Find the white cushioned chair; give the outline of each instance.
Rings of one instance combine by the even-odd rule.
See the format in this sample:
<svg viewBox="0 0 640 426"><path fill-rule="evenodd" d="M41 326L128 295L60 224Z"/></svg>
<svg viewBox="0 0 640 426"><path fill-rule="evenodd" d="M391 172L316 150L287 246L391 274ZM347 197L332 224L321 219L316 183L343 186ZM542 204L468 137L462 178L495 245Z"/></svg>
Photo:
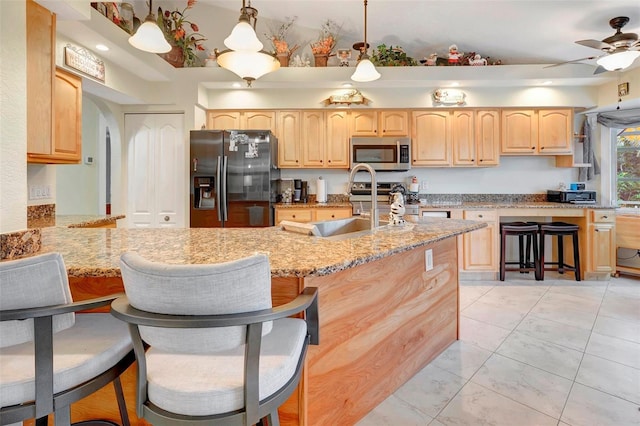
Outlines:
<svg viewBox="0 0 640 426"><path fill-rule="evenodd" d="M198 265L172 265L148 261L134 252L121 255L121 269L126 295L112 302L112 314L130 325L138 366L137 415L156 425L206 424L211 425L252 425L257 423L279 425L277 408L292 394L298 384L308 344L318 344L317 288L307 288L293 302L273 308L271 301L271 277L268 256L257 255L226 263ZM305 319L289 317L305 310Z"/></svg>
<svg viewBox="0 0 640 426"><path fill-rule="evenodd" d="M84 313L75 315L77 311L109 305L115 297L111 296L73 303L64 262L60 254L51 253L12 261L0 262L0 424L7 425L35 417L37 425L46 425L49 414L54 413L55 426L70 425L70 405L114 381L122 421L125 426L129 422L119 377L135 360L128 328L108 313ZM98 425L115 424L108 421L95 420L80 423Z"/></svg>

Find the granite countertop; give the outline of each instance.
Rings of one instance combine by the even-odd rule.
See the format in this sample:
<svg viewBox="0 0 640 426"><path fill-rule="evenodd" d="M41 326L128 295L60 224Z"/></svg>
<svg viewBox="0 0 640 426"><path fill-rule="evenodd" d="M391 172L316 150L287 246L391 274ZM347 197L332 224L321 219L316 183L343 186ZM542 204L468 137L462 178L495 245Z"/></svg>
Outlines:
<svg viewBox="0 0 640 426"><path fill-rule="evenodd" d="M177 264L198 264L230 261L257 253L269 254L272 276L283 277L297 277L326 275L355 266L484 227L486 223L464 220L424 218L404 225L383 227L368 235L339 240L331 240L283 231L280 227L260 228L206 228L166 229L114 228L75 229L55 227L42 229L42 249L39 253L54 252L62 253L70 277L116 277L120 275L119 256L126 251L136 251L142 256L151 260Z"/></svg>
<svg viewBox="0 0 640 426"><path fill-rule="evenodd" d="M563 203L540 201L520 201L508 202L510 201L496 202L491 201L483 202L465 202L451 203L434 202L425 204L420 204L420 209L443 209L447 210L456 209L494 209L523 208L546 209L608 209L616 209L616 207L602 204L579 204Z"/></svg>
<svg viewBox="0 0 640 426"><path fill-rule="evenodd" d="M301 203L278 203L274 204L274 207L279 208L352 208L352 204L347 201L340 201L338 202L316 203L317 202Z"/></svg>
<svg viewBox="0 0 640 426"><path fill-rule="evenodd" d="M100 226L114 223L119 219L125 218L125 215L58 215L42 218L28 219L28 229L37 228L60 227L65 228L83 228L95 226Z"/></svg>

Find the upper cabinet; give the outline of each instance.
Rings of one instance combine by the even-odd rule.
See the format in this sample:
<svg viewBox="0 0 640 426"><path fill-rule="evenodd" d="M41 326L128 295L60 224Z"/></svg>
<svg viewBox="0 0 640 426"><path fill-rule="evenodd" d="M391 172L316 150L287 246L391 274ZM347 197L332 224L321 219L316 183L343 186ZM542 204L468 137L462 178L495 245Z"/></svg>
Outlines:
<svg viewBox="0 0 640 426"><path fill-rule="evenodd" d="M424 110L422 111L412 111L412 166L451 166L451 143L452 139L451 122L451 112L446 110Z"/></svg>
<svg viewBox="0 0 640 426"><path fill-rule="evenodd" d="M275 134L276 132L276 113L273 111L208 111L207 116L207 128L213 130L232 130L236 129L243 130L269 130Z"/></svg>
<svg viewBox="0 0 640 426"><path fill-rule="evenodd" d="M32 163L57 164L72 164L81 162L82 80L77 75L55 67L55 43L56 17L50 11L31 0L26 1L27 26L27 162Z"/></svg>
<svg viewBox="0 0 640 426"><path fill-rule="evenodd" d="M277 130L276 134L278 139L278 163L280 168L296 168L301 167L300 154L301 111L279 111L277 114Z"/></svg>
<svg viewBox="0 0 640 426"><path fill-rule="evenodd" d="M475 112L475 136L476 158L476 165L481 166L495 166L499 164L500 146L500 112L497 110L479 110Z"/></svg>
<svg viewBox="0 0 640 426"><path fill-rule="evenodd" d="M325 150L326 160L325 167L332 168L349 168L350 164L350 157L349 153L350 147L350 139L348 115L347 111L325 111L326 133L326 141Z"/></svg>
<svg viewBox="0 0 640 426"><path fill-rule="evenodd" d="M502 135L501 153L506 155L515 154L519 155L538 154L570 154L572 150L572 126L573 114L571 109L562 109L518 110L504 109L502 113Z"/></svg>
<svg viewBox="0 0 640 426"><path fill-rule="evenodd" d="M369 110L365 111L351 111L351 136L379 137L388 136L409 136L409 115L408 111L400 110L394 110L378 111Z"/></svg>

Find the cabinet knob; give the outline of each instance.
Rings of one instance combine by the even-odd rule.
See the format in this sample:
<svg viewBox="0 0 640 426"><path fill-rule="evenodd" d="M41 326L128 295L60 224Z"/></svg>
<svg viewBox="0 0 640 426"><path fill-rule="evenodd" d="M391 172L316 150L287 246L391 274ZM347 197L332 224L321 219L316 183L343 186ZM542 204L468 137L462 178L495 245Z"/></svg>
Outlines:
<svg viewBox="0 0 640 426"><path fill-rule="evenodd" d="M483 215L481 214L478 215L479 218L483 218Z"/></svg>
<svg viewBox="0 0 640 426"><path fill-rule="evenodd" d="M331 163L331 160L328 160L328 163Z"/></svg>
<svg viewBox="0 0 640 426"><path fill-rule="evenodd" d="M335 218L335 215L333 214L330 216L333 218Z"/></svg>
<svg viewBox="0 0 640 426"><path fill-rule="evenodd" d="M609 217L605 215L601 217L604 219L607 219Z"/></svg>
<svg viewBox="0 0 640 426"><path fill-rule="evenodd" d="M595 229L595 232L599 232L599 229Z"/></svg>
<svg viewBox="0 0 640 426"><path fill-rule="evenodd" d="M535 150L535 147L531 147L532 150Z"/></svg>
<svg viewBox="0 0 640 426"><path fill-rule="evenodd" d="M485 160L481 159L478 161L482 162Z"/></svg>
<svg viewBox="0 0 640 426"><path fill-rule="evenodd" d="M469 161L475 161L473 158Z"/></svg>
<svg viewBox="0 0 640 426"><path fill-rule="evenodd" d="M296 217L295 213L294 215L292 215L293 218L297 218Z"/></svg>
<svg viewBox="0 0 640 426"><path fill-rule="evenodd" d="M170 217L168 216L164 216L164 221L166 222L170 221Z"/></svg>
<svg viewBox="0 0 640 426"><path fill-rule="evenodd" d="M546 148L544 147L539 148L542 150L543 150Z"/></svg>

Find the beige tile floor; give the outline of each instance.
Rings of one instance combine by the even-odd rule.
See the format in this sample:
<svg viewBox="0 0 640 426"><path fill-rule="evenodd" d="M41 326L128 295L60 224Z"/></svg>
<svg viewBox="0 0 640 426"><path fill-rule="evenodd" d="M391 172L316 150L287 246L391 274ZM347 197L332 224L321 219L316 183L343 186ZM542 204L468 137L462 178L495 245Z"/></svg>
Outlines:
<svg viewBox="0 0 640 426"><path fill-rule="evenodd" d="M640 278L628 277L613 278L609 281L573 281L573 274L562 275L546 274L544 282L537 282L527 275L511 272L505 281L461 281L460 295L461 315L460 338L414 377L360 421L356 426L471 425L539 426L547 425L578 426L623 426L640 425Z"/></svg>

